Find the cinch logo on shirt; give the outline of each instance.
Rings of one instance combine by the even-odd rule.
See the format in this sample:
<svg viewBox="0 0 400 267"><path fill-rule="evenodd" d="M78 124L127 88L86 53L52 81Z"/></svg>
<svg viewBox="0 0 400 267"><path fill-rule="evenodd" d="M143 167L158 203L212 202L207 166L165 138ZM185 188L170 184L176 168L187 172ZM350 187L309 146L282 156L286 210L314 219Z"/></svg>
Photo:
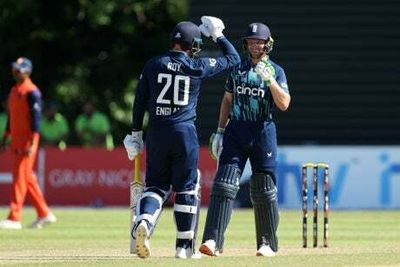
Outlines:
<svg viewBox="0 0 400 267"><path fill-rule="evenodd" d="M253 88L247 87L243 84L243 86L237 86L236 88L236 92L239 94L241 94L253 96L257 96L263 98L264 98L265 92L263 89L254 87Z"/></svg>

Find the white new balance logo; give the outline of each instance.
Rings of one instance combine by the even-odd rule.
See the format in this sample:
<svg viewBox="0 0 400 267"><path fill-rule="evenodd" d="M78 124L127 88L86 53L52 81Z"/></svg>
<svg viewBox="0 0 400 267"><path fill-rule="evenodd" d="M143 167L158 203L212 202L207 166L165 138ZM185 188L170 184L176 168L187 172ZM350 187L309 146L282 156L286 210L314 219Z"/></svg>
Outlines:
<svg viewBox="0 0 400 267"><path fill-rule="evenodd" d="M177 38L181 38L181 36L180 32L177 32L174 37Z"/></svg>

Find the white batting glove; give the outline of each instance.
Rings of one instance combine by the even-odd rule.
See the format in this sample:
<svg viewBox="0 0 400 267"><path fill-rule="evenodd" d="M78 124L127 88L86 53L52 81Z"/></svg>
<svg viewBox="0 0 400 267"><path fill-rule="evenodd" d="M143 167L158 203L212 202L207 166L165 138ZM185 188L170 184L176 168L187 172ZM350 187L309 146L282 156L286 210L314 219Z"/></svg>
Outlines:
<svg viewBox="0 0 400 267"><path fill-rule="evenodd" d="M255 72L266 82L268 86L275 80L274 76L275 74L275 70L273 66L268 62L263 60L258 63L257 64L255 68Z"/></svg>
<svg viewBox="0 0 400 267"><path fill-rule="evenodd" d="M218 159L222 151L223 145L223 137L225 129L223 128L218 128L216 132L211 135L209 141L209 152L211 156L214 160Z"/></svg>
<svg viewBox="0 0 400 267"><path fill-rule="evenodd" d="M206 37L210 37L210 33L208 29L209 28L206 28L204 24L201 24L199 27L200 32Z"/></svg>
<svg viewBox="0 0 400 267"><path fill-rule="evenodd" d="M123 141L123 142L128 155L129 160L133 160L136 156L142 152L144 146L142 136L143 132L141 131L132 131L131 135L127 134Z"/></svg>
<svg viewBox="0 0 400 267"><path fill-rule="evenodd" d="M203 35L207 37L211 36L214 42L216 42L218 38L224 36L222 32L225 28L224 24L222 20L218 18L210 16L202 16L201 19L202 24L199 27L199 28Z"/></svg>

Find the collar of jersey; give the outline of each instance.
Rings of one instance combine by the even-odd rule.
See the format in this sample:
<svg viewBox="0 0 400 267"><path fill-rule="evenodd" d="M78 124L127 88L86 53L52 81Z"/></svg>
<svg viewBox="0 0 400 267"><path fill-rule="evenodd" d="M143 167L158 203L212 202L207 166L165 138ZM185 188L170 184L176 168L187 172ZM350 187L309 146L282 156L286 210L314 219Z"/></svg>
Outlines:
<svg viewBox="0 0 400 267"><path fill-rule="evenodd" d="M187 56L187 53L183 51L174 50L170 50L170 53L174 53L180 55Z"/></svg>
<svg viewBox="0 0 400 267"><path fill-rule="evenodd" d="M175 56L182 57L189 57L187 53L183 51L172 50L168 51Z"/></svg>

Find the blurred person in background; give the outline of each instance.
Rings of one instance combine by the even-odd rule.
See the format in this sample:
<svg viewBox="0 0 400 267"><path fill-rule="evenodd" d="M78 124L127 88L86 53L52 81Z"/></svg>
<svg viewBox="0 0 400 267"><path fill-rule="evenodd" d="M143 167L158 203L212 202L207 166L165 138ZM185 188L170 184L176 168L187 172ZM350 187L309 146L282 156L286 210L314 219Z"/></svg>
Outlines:
<svg viewBox="0 0 400 267"><path fill-rule="evenodd" d="M110 133L110 123L108 117L100 111L97 111L93 102L89 100L84 104L83 109L83 113L76 118L75 123L75 130L80 142L83 146L88 148L93 147L105 147L111 151L114 147L112 137Z"/></svg>
<svg viewBox="0 0 400 267"><path fill-rule="evenodd" d="M68 137L69 133L69 128L68 123L66 119L62 114L58 112L58 104L52 101L50 101L44 105L43 116L40 125L41 145L46 146L56 146L63 150L66 148L66 141Z"/></svg>
<svg viewBox="0 0 400 267"><path fill-rule="evenodd" d="M41 116L41 93L36 85L31 81L30 77L32 70L32 64L29 59L20 57L12 65L12 73L16 83L11 89L9 94L7 103L8 107L8 118L6 130L3 135L0 145L0 149L4 150L6 146L6 141L9 136L11 137L10 149L13 155L13 177L11 195L10 212L7 219L0 221L0 229L10 229L17 230L22 228L21 221L23 204L28 193L39 217L31 224L31 228L41 228L45 225L56 221L56 218L49 208L45 200L38 183L37 178L33 171L33 167L37 154L39 142L39 128Z"/></svg>

